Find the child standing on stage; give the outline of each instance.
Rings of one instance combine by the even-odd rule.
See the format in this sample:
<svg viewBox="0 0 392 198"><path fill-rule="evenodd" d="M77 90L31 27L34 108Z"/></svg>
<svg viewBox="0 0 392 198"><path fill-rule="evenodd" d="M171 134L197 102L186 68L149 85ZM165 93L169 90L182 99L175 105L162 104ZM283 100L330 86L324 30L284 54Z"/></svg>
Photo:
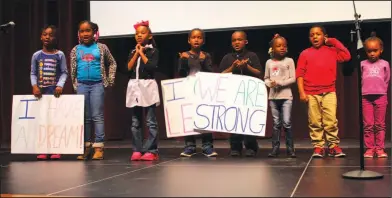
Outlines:
<svg viewBox="0 0 392 198"><path fill-rule="evenodd" d="M134 27L136 31L135 36L137 44L131 52L128 60L127 69L130 75L130 79L128 85L126 97L126 105L128 108L132 108L132 124L131 129L132 133L133 153L131 157L132 161L140 160L149 161L158 160L158 148L157 144L158 132L158 126L155 111L160 102L158 87L155 77L155 72L158 66L159 52L156 46L148 21L142 21L141 23L137 23ZM143 120L144 120L149 130L149 138L143 143L144 135L142 128ZM146 118L143 119L143 110L146 114Z"/></svg>
<svg viewBox="0 0 392 198"><path fill-rule="evenodd" d="M41 99L42 94L53 94L58 98L62 93L63 87L67 79L68 73L66 62L66 58L63 52L56 48L56 35L57 31L55 26L48 26L43 29L41 35L41 40L43 44L42 50L35 52L32 57L31 66L31 75L30 73L32 87L34 96ZM48 158L48 154L41 154L37 156L37 160L45 160ZM54 154L50 156L51 159L60 159L62 155Z"/></svg>
<svg viewBox="0 0 392 198"><path fill-rule="evenodd" d="M77 157L77 159L82 160L88 159L91 153L92 148L94 148L93 160L99 160L104 158L104 138L105 134L104 129L104 93L106 87L110 87L114 85L115 76L117 65L107 46L104 44L97 42L98 38L98 27L96 24L89 21L82 21L79 25L79 30L78 32L80 44L75 46L72 50L70 55L71 61L71 76L74 90L79 94L83 94L85 98L85 122L84 133L85 149L84 154ZM95 139L93 142L91 137L92 129L92 124L94 127L95 135ZM106 65L110 66L109 67L108 77L106 74Z"/></svg>
<svg viewBox="0 0 392 198"><path fill-rule="evenodd" d="M180 53L179 66L179 72L181 77L185 77L191 75L195 75L198 71L207 72L212 72L212 63L210 54L205 52L201 51L201 48L204 43L205 33L200 29L194 29L189 32L188 37L188 42L191 47L190 51ZM201 133L202 141L202 152L205 156L210 157L218 156L217 155L213 148L213 138L212 133ZM185 136L185 146L184 151L179 155L185 157L190 157L196 153L196 143L195 136Z"/></svg>
<svg viewBox="0 0 392 198"><path fill-rule="evenodd" d="M270 48L269 52L272 57L266 63L265 74L264 79L266 84L270 89L269 97L271 110L273 118L272 150L268 157L275 157L279 155L280 143L280 135L282 124L285 132L287 156L295 157L294 146L292 137L291 120L291 114L293 98L290 86L296 81L295 76L295 65L292 58L286 57L287 51L287 42L285 38L277 34L276 34L270 43Z"/></svg>
<svg viewBox="0 0 392 198"><path fill-rule="evenodd" d="M382 40L375 36L374 32L372 36L365 41L365 48L368 59L361 62L362 78L362 97L364 133L364 141L367 148L366 152L364 153L364 157L372 158L374 156L381 158L388 157L384 150L386 145L384 145L386 128L385 123L385 118L388 101L387 94L390 78L390 66L388 62L380 58L380 56L383 51L383 44Z"/></svg>
<svg viewBox="0 0 392 198"><path fill-rule="evenodd" d="M259 59L255 53L247 50L245 46L248 42L246 33L243 31L235 31L232 35L231 39L232 45L234 52L225 55L222 60L220 64L219 69L224 73L230 73L251 76L258 78L260 78L261 72L261 65ZM243 146L243 142L246 149L246 156L252 157L256 155L259 148L256 136L235 134L231 134L230 141L231 150L230 155L233 156L240 156L242 152Z"/></svg>
<svg viewBox="0 0 392 198"><path fill-rule="evenodd" d="M297 65L296 74L299 92L301 101L308 103L308 115L310 134L314 148L313 157L324 157L324 147L325 141L323 136L325 132L327 144L329 151L328 155L334 157L344 157L345 155L339 146L340 140L338 137L338 121L336 117L337 105L336 91L335 84L336 80L337 62L342 63L350 60L351 56L349 52L340 41L334 38L328 38L326 31L322 26L317 25L310 28L309 37L312 47L306 49L300 54Z"/></svg>

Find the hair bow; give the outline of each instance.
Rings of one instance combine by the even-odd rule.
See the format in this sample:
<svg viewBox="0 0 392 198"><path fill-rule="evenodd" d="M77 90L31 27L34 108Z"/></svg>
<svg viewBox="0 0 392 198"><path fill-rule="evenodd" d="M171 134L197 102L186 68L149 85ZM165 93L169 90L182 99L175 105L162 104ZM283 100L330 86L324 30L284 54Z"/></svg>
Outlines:
<svg viewBox="0 0 392 198"><path fill-rule="evenodd" d="M94 36L95 41L97 42L99 38L99 32L98 30Z"/></svg>
<svg viewBox="0 0 392 198"><path fill-rule="evenodd" d="M279 34L275 34L273 38L274 39L280 36Z"/></svg>
<svg viewBox="0 0 392 198"><path fill-rule="evenodd" d="M271 55L273 51L272 47L270 47L268 51L268 55L269 53Z"/></svg>
<svg viewBox="0 0 392 198"><path fill-rule="evenodd" d="M148 20L146 21L141 20L143 21L140 22L135 24L134 27L135 31L139 26L144 26L149 27L149 21Z"/></svg>

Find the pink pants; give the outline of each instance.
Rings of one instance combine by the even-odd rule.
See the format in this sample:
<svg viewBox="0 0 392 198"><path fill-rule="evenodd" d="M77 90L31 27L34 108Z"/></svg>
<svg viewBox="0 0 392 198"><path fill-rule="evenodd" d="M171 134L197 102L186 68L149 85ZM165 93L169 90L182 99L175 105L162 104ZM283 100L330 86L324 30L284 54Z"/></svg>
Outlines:
<svg viewBox="0 0 392 198"><path fill-rule="evenodd" d="M388 104L387 95L365 95L362 99L363 112L364 136L364 140L365 146L369 149L383 149L385 148L384 144L386 127L385 122L386 109Z"/></svg>

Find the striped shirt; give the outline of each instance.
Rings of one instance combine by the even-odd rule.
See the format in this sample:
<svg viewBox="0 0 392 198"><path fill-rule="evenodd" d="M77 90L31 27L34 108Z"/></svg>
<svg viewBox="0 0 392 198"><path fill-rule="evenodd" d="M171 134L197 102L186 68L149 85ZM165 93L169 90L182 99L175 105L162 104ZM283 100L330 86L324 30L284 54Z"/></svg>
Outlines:
<svg viewBox="0 0 392 198"><path fill-rule="evenodd" d="M66 57L62 51L58 51L54 54L48 54L40 50L33 54L31 64L31 82L32 86L37 85L41 88L46 87L56 86L63 87L66 81L68 73L66 63Z"/></svg>

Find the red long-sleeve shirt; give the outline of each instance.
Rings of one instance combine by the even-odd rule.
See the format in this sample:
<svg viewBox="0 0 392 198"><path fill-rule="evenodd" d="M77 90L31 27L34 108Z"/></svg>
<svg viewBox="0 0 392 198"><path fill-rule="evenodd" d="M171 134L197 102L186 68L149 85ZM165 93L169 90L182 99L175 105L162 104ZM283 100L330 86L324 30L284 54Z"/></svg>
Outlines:
<svg viewBox="0 0 392 198"><path fill-rule="evenodd" d="M344 46L341 42L334 38L328 38L327 44L317 49L313 47L306 49L300 54L297 65L296 74L296 78L303 77L304 86L304 90L306 94L310 95L314 95L323 93L328 92L333 92L337 89L335 87L337 67L337 62L342 63L350 60L351 58L350 52Z"/></svg>

